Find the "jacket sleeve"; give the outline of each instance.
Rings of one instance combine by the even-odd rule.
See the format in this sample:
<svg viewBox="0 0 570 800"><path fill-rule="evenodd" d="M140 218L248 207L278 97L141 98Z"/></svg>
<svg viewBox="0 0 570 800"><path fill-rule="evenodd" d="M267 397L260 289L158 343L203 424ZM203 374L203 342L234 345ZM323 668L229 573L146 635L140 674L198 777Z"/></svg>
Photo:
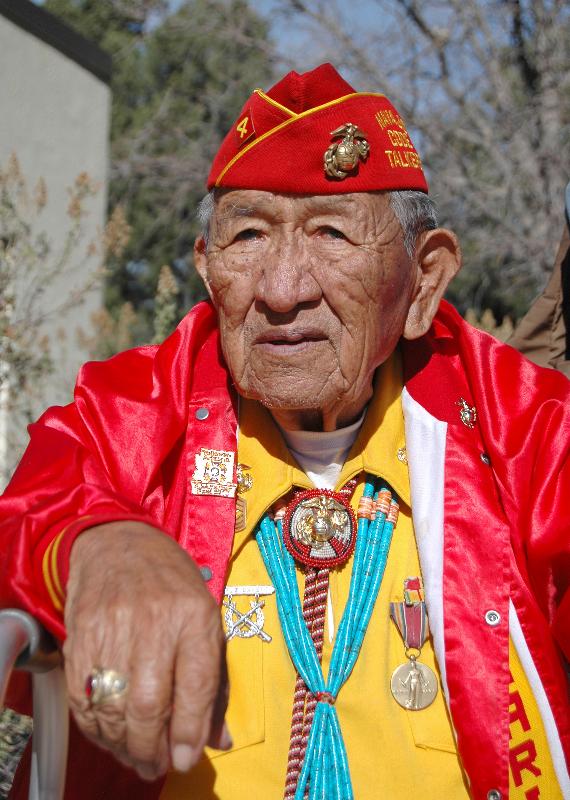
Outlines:
<svg viewBox="0 0 570 800"><path fill-rule="evenodd" d="M490 441L495 450L493 460L494 470L500 485L500 493L513 533L513 545L519 566L535 601L540 608L554 638L566 658L570 662L570 381L556 370L540 368L520 356L510 348L491 342L486 336L480 373L491 379L491 392L479 392L478 407Z"/></svg>
<svg viewBox="0 0 570 800"><path fill-rule="evenodd" d="M538 606L547 627L566 658L570 661L570 381L557 370L539 367L487 334L473 329L443 300L430 335L406 345L410 372L407 386L413 386L427 408L438 419L447 420L450 413L448 397L459 394L455 376L464 375L477 413L477 428L482 438L481 445L490 456L498 500L511 532L511 542L520 574L528 590L529 601ZM491 543L488 558L494 557ZM457 410L449 419L457 420Z"/></svg>
<svg viewBox="0 0 570 800"><path fill-rule="evenodd" d="M30 443L0 502L0 605L23 608L33 614L60 639L65 637L62 616L71 547L76 537L85 529L103 523L122 519L139 520L164 529L164 463L185 430L184 399L188 376L188 353L183 366L177 369L178 347L177 334L159 348L149 347L126 352L105 362L85 364L79 375L73 405L51 408L29 429Z"/></svg>
<svg viewBox="0 0 570 800"><path fill-rule="evenodd" d="M534 439L528 467L529 479L529 490L525 503L527 510L526 519L520 519L521 528L526 524L526 547L530 581L538 601L551 627L552 633L567 662L570 663L570 396L564 401L553 398L545 400L529 426L529 437Z"/></svg>

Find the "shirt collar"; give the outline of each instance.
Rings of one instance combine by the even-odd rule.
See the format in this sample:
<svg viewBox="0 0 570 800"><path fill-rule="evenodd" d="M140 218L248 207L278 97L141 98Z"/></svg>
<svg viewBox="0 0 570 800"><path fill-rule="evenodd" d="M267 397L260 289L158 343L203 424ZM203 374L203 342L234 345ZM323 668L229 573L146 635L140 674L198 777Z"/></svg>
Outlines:
<svg viewBox="0 0 570 800"><path fill-rule="evenodd" d="M337 489L362 471L384 478L393 488L404 503L410 505L409 471L405 462L405 438L401 394L403 384L401 360L397 351L375 372L374 391L362 427L339 476ZM252 477L252 488L242 495L246 505L246 527L235 535L234 552L249 535L264 513L294 486L308 489L313 488L311 481L296 463L269 411L256 401L240 398L238 446L238 461Z"/></svg>
<svg viewBox="0 0 570 800"><path fill-rule="evenodd" d="M410 488L405 446L405 430L401 396L403 384L401 359L399 351L395 351L389 359L377 369L374 380L374 392L365 417L363 425L339 476L339 486L343 485L361 470L383 478L392 486L399 497L409 508L410 504Z"/></svg>

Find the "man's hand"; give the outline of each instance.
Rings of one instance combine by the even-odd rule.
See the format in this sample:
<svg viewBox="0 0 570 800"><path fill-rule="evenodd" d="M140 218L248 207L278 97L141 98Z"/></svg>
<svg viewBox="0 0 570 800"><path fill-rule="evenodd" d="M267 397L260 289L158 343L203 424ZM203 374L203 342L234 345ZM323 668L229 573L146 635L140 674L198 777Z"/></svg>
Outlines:
<svg viewBox="0 0 570 800"><path fill-rule="evenodd" d="M98 744L112 751L122 763L134 767L142 777L151 780L166 772L170 764L184 772L198 761L206 743L223 748L232 746L223 722L227 700L224 641L219 610L206 588L200 573L191 558L168 536L150 526L135 522L116 522L91 528L79 537L72 548L65 614L67 638L63 648L70 705L81 730ZM129 679L126 694L92 706L85 692L86 680L94 667L115 670Z"/></svg>

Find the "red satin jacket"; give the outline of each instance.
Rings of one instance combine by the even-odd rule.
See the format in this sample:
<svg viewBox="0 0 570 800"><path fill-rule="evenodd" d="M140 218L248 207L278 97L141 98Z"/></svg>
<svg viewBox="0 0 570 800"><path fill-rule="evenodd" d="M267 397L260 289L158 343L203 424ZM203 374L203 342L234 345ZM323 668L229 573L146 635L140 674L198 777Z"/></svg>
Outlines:
<svg viewBox="0 0 570 800"><path fill-rule="evenodd" d="M538 703L564 798L570 796L567 762L570 752L570 718L563 660L570 657L570 382L557 372L536 367L511 348L470 327L444 301L429 333L416 342L402 342L405 378L403 401L412 494L412 510L434 644L462 760L474 798L508 797L509 687L508 645L510 632ZM228 451L236 448L236 395L221 355L215 313L208 303L198 305L162 345L138 348L101 363L87 363L80 372L72 405L50 409L30 428L31 442L0 504L0 605L27 608L61 640L65 635L62 618L49 596L42 567L44 552L63 530L56 565L65 585L71 544L83 529L111 520L140 519L166 531L202 566L210 567L212 593L221 601L233 538L234 499L191 495L190 483L195 455L203 446ZM72 726L66 798L158 798L162 782L148 784L85 741ZM12 797L25 797L24 768L16 777ZM466 406L477 410L467 426L459 413ZM486 622L489 609L500 615L498 625ZM207 407L206 420L195 412Z"/></svg>

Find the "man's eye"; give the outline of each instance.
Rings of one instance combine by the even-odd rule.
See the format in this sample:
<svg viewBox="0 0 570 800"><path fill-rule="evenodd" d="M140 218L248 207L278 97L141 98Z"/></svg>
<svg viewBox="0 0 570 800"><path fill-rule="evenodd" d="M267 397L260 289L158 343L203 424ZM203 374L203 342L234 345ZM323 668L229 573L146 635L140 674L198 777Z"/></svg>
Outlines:
<svg viewBox="0 0 570 800"><path fill-rule="evenodd" d="M247 241L254 240L260 237L261 233L259 230L254 229L246 229L236 234L233 241Z"/></svg>
<svg viewBox="0 0 570 800"><path fill-rule="evenodd" d="M321 235L332 238L339 239L347 239L343 232L333 227L329 226L323 226L320 230Z"/></svg>

